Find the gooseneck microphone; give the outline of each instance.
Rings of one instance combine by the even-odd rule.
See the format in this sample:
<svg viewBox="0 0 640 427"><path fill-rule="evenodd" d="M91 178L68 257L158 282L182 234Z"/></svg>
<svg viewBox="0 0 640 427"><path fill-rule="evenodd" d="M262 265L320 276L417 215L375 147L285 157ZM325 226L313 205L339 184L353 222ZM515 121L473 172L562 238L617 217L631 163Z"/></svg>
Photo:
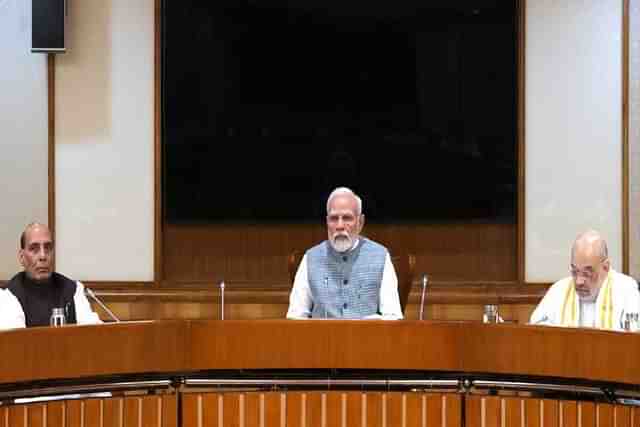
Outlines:
<svg viewBox="0 0 640 427"><path fill-rule="evenodd" d="M423 320L424 303L425 299L426 288L428 283L428 275L425 273L424 275L423 273L422 284L421 298L420 305L419 320Z"/></svg>
<svg viewBox="0 0 640 427"><path fill-rule="evenodd" d="M95 301L109 316L112 320L116 322L120 322L120 320L97 296L90 288L85 287L85 294Z"/></svg>
<svg viewBox="0 0 640 427"><path fill-rule="evenodd" d="M325 276L324 281L325 289L327 293L327 300L324 304L324 318L327 319L328 317L327 306L329 299L329 280L328 276Z"/></svg>
<svg viewBox="0 0 640 427"><path fill-rule="evenodd" d="M225 305L225 298L224 300L225 294L225 284L224 280L222 281L221 281L219 286L220 288L220 294L221 298L220 309L221 310L220 317L221 320L224 320L224 316L225 310L224 311Z"/></svg>

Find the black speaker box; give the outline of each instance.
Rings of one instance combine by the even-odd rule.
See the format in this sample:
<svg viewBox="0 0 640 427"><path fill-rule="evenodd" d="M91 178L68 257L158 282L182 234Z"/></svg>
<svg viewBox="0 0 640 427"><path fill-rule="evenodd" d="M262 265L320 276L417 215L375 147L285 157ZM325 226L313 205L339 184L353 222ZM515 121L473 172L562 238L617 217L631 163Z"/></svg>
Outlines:
<svg viewBox="0 0 640 427"><path fill-rule="evenodd" d="M32 43L31 52L60 53L65 52L65 28L66 0L32 0Z"/></svg>

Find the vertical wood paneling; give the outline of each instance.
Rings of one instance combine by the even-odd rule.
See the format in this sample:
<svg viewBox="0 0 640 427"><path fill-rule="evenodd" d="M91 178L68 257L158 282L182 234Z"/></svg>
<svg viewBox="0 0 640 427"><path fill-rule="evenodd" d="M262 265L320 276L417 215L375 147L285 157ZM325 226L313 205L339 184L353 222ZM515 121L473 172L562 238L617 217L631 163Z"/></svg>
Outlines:
<svg viewBox="0 0 640 427"><path fill-rule="evenodd" d="M182 394L180 398L181 399L182 413L181 412L182 420L182 427L201 427L201 414L199 414L200 407L199 403L200 395L193 393L188 393L186 394Z"/></svg>
<svg viewBox="0 0 640 427"><path fill-rule="evenodd" d="M66 427L83 427L83 418L82 420L84 403L81 401L68 401L65 405Z"/></svg>
<svg viewBox="0 0 640 427"><path fill-rule="evenodd" d="M387 427L396 426L403 426L403 393L395 392L396 393L386 393L385 405L385 409L386 418L385 422Z"/></svg>
<svg viewBox="0 0 640 427"><path fill-rule="evenodd" d="M630 422L631 427L640 427L640 407L635 407L635 406L631 408L631 424Z"/></svg>
<svg viewBox="0 0 640 427"><path fill-rule="evenodd" d="M160 422L160 410L161 396L146 396L142 397L141 401L142 409L142 427L161 427Z"/></svg>
<svg viewBox="0 0 640 427"><path fill-rule="evenodd" d="M313 427L322 425L322 393L316 392L311 392L306 394L306 427Z"/></svg>
<svg viewBox="0 0 640 427"><path fill-rule="evenodd" d="M446 427L462 426L462 404L460 395L456 394L445 394L446 410L445 409L446 423Z"/></svg>
<svg viewBox="0 0 640 427"><path fill-rule="evenodd" d="M360 392L347 392L346 395L346 423L347 427L363 427L363 402L364 394Z"/></svg>
<svg viewBox="0 0 640 427"><path fill-rule="evenodd" d="M558 427L559 421L559 406L558 401L554 400L544 399L540 401L542 409L542 427Z"/></svg>
<svg viewBox="0 0 640 427"><path fill-rule="evenodd" d="M366 427L383 427L383 395L380 393L365 393L366 415Z"/></svg>
<svg viewBox="0 0 640 427"><path fill-rule="evenodd" d="M226 393L222 395L223 401L223 427L240 427L240 401L241 393Z"/></svg>
<svg viewBox="0 0 640 427"><path fill-rule="evenodd" d="M614 420L613 418L614 414L613 405L607 404L597 404L596 409L596 427L614 427Z"/></svg>
<svg viewBox="0 0 640 427"><path fill-rule="evenodd" d="M304 427L304 422L302 418L303 414L303 410L304 394L300 392L291 392L286 394L286 427Z"/></svg>
<svg viewBox="0 0 640 427"><path fill-rule="evenodd" d="M217 393L206 393L200 394L201 400L201 426L198 427L219 427L220 423L220 406L221 394Z"/></svg>
<svg viewBox="0 0 640 427"><path fill-rule="evenodd" d="M504 410L504 414L503 425L506 427L521 427L522 425L524 415L523 410L524 406L523 403L523 399L519 398L512 398L508 397L503 400Z"/></svg>
<svg viewBox="0 0 640 427"><path fill-rule="evenodd" d="M461 427L463 396L455 393L385 392L313 392L182 393L182 420L177 419L176 396L150 396L115 399L57 402L47 404L45 413L43 405L0 407L0 427L5 427L4 414L8 419L8 427L86 427L90 426L121 427L303 427ZM640 408L616 405L528 398L466 395L464 399L466 418L465 427L640 427Z"/></svg>
<svg viewBox="0 0 640 427"><path fill-rule="evenodd" d="M427 427L443 427L443 417L442 396L439 394L426 394L426 423Z"/></svg>
<svg viewBox="0 0 640 427"><path fill-rule="evenodd" d="M560 403L560 421L561 419L560 427L578 427L578 407L577 402L573 401L564 401Z"/></svg>
<svg viewBox="0 0 640 427"><path fill-rule="evenodd" d="M0 427L9 427L8 421L8 417L9 413L7 407L0 407Z"/></svg>
<svg viewBox="0 0 640 427"><path fill-rule="evenodd" d="M278 392L268 392L264 394L264 427L281 427L281 418L284 414L281 413L281 399L282 393Z"/></svg>
<svg viewBox="0 0 640 427"><path fill-rule="evenodd" d="M124 420L124 427L140 427L140 397L127 397L124 401L124 412L123 416Z"/></svg>
<svg viewBox="0 0 640 427"><path fill-rule="evenodd" d="M326 238L325 226L319 222L311 225L282 224L166 225L163 235L163 267L168 281L218 281L223 278L230 282L261 281L265 283L288 283L287 256L294 251L303 251ZM392 253L410 252L416 255L416 271L428 271L441 280L477 280L500 281L517 279L516 262L516 227L512 224L442 224L437 225L421 224L404 225L392 224L369 224L364 228L367 236L389 247Z"/></svg>
<svg viewBox="0 0 640 427"><path fill-rule="evenodd" d="M596 407L594 403L590 402L578 402L579 424L580 427L596 427Z"/></svg>
<svg viewBox="0 0 640 427"><path fill-rule="evenodd" d="M102 423L102 400L96 399L89 399L84 402L84 423L83 427L101 427Z"/></svg>
<svg viewBox="0 0 640 427"><path fill-rule="evenodd" d="M27 416L27 409L25 405L21 405L17 406L13 406L9 407L9 426L14 427L21 427L26 426Z"/></svg>
<svg viewBox="0 0 640 427"><path fill-rule="evenodd" d="M27 406L27 427L45 427L44 421L45 421L44 411L46 406L43 404L32 404Z"/></svg>
<svg viewBox="0 0 640 427"><path fill-rule="evenodd" d="M614 413L615 427L631 427L631 409L629 406L619 405L614 405Z"/></svg>
<svg viewBox="0 0 640 427"><path fill-rule="evenodd" d="M164 395L162 398L162 427L178 427L177 410L177 399L179 398L177 394L170 395Z"/></svg>
<svg viewBox="0 0 640 427"><path fill-rule="evenodd" d="M484 422L483 427L501 427L501 397L493 396L482 398L482 405L484 408L483 412L484 418Z"/></svg>
<svg viewBox="0 0 640 427"><path fill-rule="evenodd" d="M424 394L422 393L406 393L406 408L405 412L406 416L406 427L422 427L423 398Z"/></svg>
<svg viewBox="0 0 640 427"><path fill-rule="evenodd" d="M634 405L631 409L631 422L628 424L632 427L640 427L640 407ZM1 423L0 426L2 425Z"/></svg>
<svg viewBox="0 0 640 427"><path fill-rule="evenodd" d="M476 396L468 395L465 402L466 420L466 427L482 427L482 421L481 396ZM430 416L429 412L431 412L427 406L427 427L435 427L438 425L433 422L430 422L429 416Z"/></svg>
<svg viewBox="0 0 640 427"><path fill-rule="evenodd" d="M410 427L460 427L462 398L457 394L416 393L410 392L366 393L356 392L302 392L196 393L182 394L182 424L177 418L177 395L152 396L58 402L0 407L0 427L178 427L261 427L279 426L296 427L361 427L365 426ZM640 407L544 399L466 395L466 427L640 427Z"/></svg>
<svg viewBox="0 0 640 427"><path fill-rule="evenodd" d="M260 427L260 393L255 392L245 393L245 427Z"/></svg>
<svg viewBox="0 0 640 427"><path fill-rule="evenodd" d="M117 398L111 399L104 399L104 412L103 416L104 420L104 427L123 427L123 415L124 411L123 404L123 399Z"/></svg>
<svg viewBox="0 0 640 427"><path fill-rule="evenodd" d="M525 399L525 415L524 413L526 427L541 427L541 407L539 399Z"/></svg>
<svg viewBox="0 0 640 427"><path fill-rule="evenodd" d="M342 427L342 415L343 411L342 404L342 399L343 393L339 392L328 392L325 394L326 404L326 409L325 416L326 422L325 427Z"/></svg>

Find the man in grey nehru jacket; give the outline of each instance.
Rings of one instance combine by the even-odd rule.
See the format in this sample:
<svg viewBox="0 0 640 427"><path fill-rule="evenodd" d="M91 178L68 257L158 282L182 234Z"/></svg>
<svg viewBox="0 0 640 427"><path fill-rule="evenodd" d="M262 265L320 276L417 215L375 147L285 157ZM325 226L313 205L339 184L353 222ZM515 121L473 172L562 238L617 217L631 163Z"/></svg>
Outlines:
<svg viewBox="0 0 640 427"><path fill-rule="evenodd" d="M328 239L307 251L301 261L294 280L287 317L291 319L318 318L370 319L403 319L397 288L398 281L388 250L382 245L360 236L364 223L361 199L352 191L344 186L334 190L327 199L327 221Z"/></svg>

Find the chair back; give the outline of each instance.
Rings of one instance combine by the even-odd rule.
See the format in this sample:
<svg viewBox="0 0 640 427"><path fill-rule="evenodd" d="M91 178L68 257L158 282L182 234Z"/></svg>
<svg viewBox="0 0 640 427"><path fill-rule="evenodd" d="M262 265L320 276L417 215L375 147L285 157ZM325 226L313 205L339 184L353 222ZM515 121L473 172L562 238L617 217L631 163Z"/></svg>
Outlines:
<svg viewBox="0 0 640 427"><path fill-rule="evenodd" d="M407 305L413 282L414 276L416 259L414 254L403 254L402 255L392 256L392 259L398 280L398 292L403 315Z"/></svg>

